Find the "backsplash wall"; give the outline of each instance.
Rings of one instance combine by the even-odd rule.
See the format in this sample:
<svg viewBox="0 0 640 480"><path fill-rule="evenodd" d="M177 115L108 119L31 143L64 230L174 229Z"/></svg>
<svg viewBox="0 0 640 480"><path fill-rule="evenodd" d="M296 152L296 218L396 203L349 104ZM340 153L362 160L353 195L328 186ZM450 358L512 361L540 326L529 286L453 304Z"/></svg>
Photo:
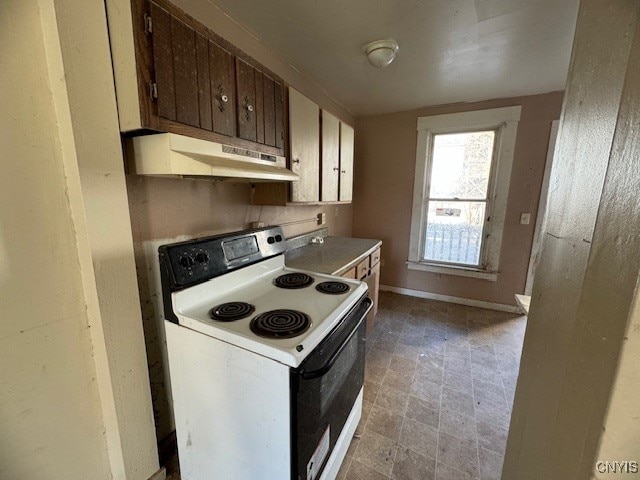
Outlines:
<svg viewBox="0 0 640 480"><path fill-rule="evenodd" d="M251 186L247 184L237 184L219 181L129 175L126 177L138 280L157 437L159 441L167 437L174 429L163 357L163 332L158 332L158 325L162 325L162 312L157 310L158 301L157 280L150 264L155 261L156 244L170 242L184 236L191 237L228 232L250 228L251 222L260 221L268 225L316 218L319 213L325 213L329 235L350 236L352 229L352 205L328 206L300 206L282 207L250 205ZM282 227L287 238L319 228L314 221Z"/></svg>
<svg viewBox="0 0 640 480"><path fill-rule="evenodd" d="M193 236L206 232L220 233L249 228L252 222L260 221L268 225L315 218L319 213L325 213L330 235L350 236L352 225L352 205L306 206L293 206L283 207L250 205L251 185L208 180L151 177L127 175L127 185L134 242L154 239L171 238L181 235ZM306 223L284 227L285 236L289 237L315 229L317 225L312 221Z"/></svg>

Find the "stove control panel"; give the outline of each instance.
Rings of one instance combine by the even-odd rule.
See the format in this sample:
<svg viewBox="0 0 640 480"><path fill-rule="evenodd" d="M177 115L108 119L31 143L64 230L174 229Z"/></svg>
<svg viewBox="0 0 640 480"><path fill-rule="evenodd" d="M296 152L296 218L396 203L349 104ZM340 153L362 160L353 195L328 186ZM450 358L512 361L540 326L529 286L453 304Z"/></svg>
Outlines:
<svg viewBox="0 0 640 480"><path fill-rule="evenodd" d="M249 265L285 252L286 244L281 227L265 228L191 240L174 244L161 246L159 250L161 268L172 291L176 290L202 282L236 269Z"/></svg>

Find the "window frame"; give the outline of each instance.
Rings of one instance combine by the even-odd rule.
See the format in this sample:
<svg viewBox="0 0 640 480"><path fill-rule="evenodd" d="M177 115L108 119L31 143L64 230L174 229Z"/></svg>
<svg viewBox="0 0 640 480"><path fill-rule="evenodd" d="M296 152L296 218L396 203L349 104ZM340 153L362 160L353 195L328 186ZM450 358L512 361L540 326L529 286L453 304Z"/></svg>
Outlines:
<svg viewBox="0 0 640 480"><path fill-rule="evenodd" d="M424 117L419 117L417 121L417 136L416 163L409 254L407 265L409 269L478 278L493 281L497 281L499 260L513 158L518 124L521 112L521 106L506 107ZM434 136L440 134L461 133L494 130L496 134L488 185L479 264L473 265L424 259L428 205L433 163L433 146Z"/></svg>

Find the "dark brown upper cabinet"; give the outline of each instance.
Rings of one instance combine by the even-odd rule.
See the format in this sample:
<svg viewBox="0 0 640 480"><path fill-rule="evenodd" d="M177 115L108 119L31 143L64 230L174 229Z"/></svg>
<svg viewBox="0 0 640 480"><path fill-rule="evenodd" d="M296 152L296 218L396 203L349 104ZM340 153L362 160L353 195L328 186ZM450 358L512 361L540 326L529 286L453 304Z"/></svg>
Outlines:
<svg viewBox="0 0 640 480"><path fill-rule="evenodd" d="M235 137L237 132L236 123L235 57L232 54L210 40L209 45L210 77L211 81L210 85L212 101L213 119L213 131L225 135Z"/></svg>
<svg viewBox="0 0 640 480"><path fill-rule="evenodd" d="M166 0L106 0L121 130L125 132L142 132L147 131L170 132L255 150L274 155L286 155L286 113L283 81L269 70Z"/></svg>
<svg viewBox="0 0 640 480"><path fill-rule="evenodd" d="M255 69L240 58L236 58L236 83L238 95L237 107L238 127L238 136L246 140L256 141L257 122L256 121L256 92Z"/></svg>

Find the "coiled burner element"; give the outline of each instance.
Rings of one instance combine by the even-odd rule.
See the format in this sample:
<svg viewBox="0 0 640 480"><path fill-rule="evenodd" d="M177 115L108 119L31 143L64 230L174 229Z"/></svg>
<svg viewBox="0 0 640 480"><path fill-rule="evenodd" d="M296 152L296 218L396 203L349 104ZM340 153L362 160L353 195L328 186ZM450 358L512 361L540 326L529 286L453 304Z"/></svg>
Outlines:
<svg viewBox="0 0 640 480"><path fill-rule="evenodd" d="M328 281L326 282L322 282L315 286L316 290L322 293L333 295L343 294L349 291L350 287L346 283L335 281Z"/></svg>
<svg viewBox="0 0 640 480"><path fill-rule="evenodd" d="M255 311L255 307L253 305L243 302L228 302L215 306L210 310L209 314L212 319L225 322L238 320L250 316Z"/></svg>
<svg viewBox="0 0 640 480"><path fill-rule="evenodd" d="M304 288L312 284L315 280L310 276L303 273L296 272L282 275L278 277L274 280L274 283L277 287L287 289L297 289Z"/></svg>
<svg viewBox="0 0 640 480"><path fill-rule="evenodd" d="M252 319L250 325L251 330L258 336L270 338L291 338L299 335L308 330L311 325L311 320L309 316L304 313L294 310L279 309L266 312L259 315Z"/></svg>

